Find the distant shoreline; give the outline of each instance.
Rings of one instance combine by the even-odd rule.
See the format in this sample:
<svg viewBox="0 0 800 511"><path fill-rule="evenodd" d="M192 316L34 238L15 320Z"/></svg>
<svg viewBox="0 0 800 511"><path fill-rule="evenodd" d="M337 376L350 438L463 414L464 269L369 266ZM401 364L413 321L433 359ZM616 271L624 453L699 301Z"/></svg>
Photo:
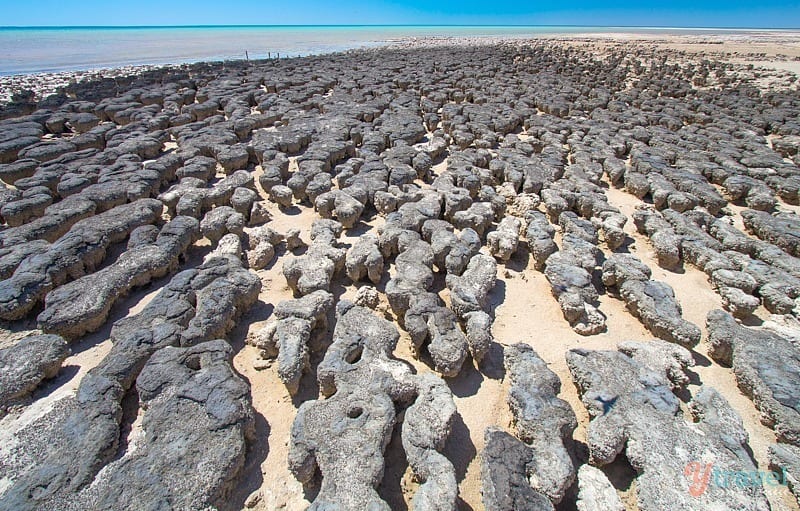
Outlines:
<svg viewBox="0 0 800 511"><path fill-rule="evenodd" d="M607 36L622 34L653 37L683 36L688 37L791 38L800 37L800 29L786 29L673 27L633 27L561 25L229 25L208 26L146 27L0 27L0 76L80 71L131 66L173 65L210 61L272 58L278 55L292 57L331 53L353 49L377 47L404 39L463 37L507 38L512 39L586 35Z"/></svg>
<svg viewBox="0 0 800 511"><path fill-rule="evenodd" d="M623 30L602 32L551 32L533 37L523 34L492 36L475 35L386 37L369 43L338 47L308 55L289 55L281 53L282 58L333 54L345 51L392 49L410 49L446 45L477 45L507 43L525 44L546 40L557 40L571 44L592 44L601 45L640 44L657 45L668 51L674 50L698 54L711 58L727 55L732 62L779 69L800 75L800 31L774 31L767 33L756 31L726 31L709 34L698 31L676 35L664 32L648 32ZM72 83L138 75L153 70L172 68L190 68L195 65L226 65L240 65L246 61L247 54L241 52L232 58L201 57L197 59L156 63L128 63L103 65L11 74L0 72L0 105L9 102L13 94L27 90L33 91L36 98L41 99ZM248 54L253 65L264 61L267 54ZM278 52L272 52L272 58L276 57Z"/></svg>

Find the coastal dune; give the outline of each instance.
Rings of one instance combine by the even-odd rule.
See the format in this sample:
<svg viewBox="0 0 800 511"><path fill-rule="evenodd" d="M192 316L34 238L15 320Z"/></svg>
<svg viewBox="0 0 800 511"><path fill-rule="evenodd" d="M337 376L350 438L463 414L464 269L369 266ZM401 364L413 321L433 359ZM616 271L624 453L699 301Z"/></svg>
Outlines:
<svg viewBox="0 0 800 511"><path fill-rule="evenodd" d="M672 37L635 34L577 35L531 39L451 38L403 40L386 47L299 58L225 61L55 76L30 91L31 78L2 78L9 99L0 115L0 509L339 509L524 510L799 509L800 427L796 399L800 377L800 94L797 80L798 40L791 34Z"/></svg>

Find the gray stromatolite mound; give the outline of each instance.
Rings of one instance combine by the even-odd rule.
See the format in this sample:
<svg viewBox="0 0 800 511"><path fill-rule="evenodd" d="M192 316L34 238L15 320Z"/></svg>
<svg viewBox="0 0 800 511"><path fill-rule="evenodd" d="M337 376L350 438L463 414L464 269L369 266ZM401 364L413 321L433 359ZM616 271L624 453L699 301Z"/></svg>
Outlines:
<svg viewBox="0 0 800 511"><path fill-rule="evenodd" d="M35 390L42 381L54 377L59 371L63 362L69 355L70 351L65 340L57 335L35 335L21 340L9 347L0 350L0 416L2 416L6 408L15 401L26 396Z"/></svg>
<svg viewBox="0 0 800 511"><path fill-rule="evenodd" d="M259 270L263 269L273 261L276 253L276 246L285 240L287 248L291 250L287 237L275 231L266 225L262 225L251 230L247 234L247 259L249 268L255 270Z"/></svg>
<svg viewBox="0 0 800 511"><path fill-rule="evenodd" d="M37 318L39 325L44 331L56 333L72 338L97 330L105 321L111 308L118 298L133 288L147 284L154 279L162 277L175 268L179 258L199 236L199 222L192 217L178 216L163 227L153 242L136 245L121 255L115 263L101 270L71 282L52 291L45 298L45 309Z"/></svg>
<svg viewBox="0 0 800 511"><path fill-rule="evenodd" d="M568 449L577 420L569 405L557 396L560 391L560 381L529 345L521 343L505 347L504 362L510 382L508 401L519 439L492 428L486 431L487 448L482 456L482 487L483 501L487 510L508 511L519 509L551 509L562 500L575 479L575 470Z"/></svg>
<svg viewBox="0 0 800 511"><path fill-rule="evenodd" d="M408 302L410 306L403 316L403 323L411 338L414 355L418 356L425 341L429 340L428 349L436 371L447 377L454 377L460 372L470 346L468 340L459 327L458 319L451 309L447 308L441 298L436 294L421 289L411 295ZM478 361L488 346L476 350L475 356Z"/></svg>
<svg viewBox="0 0 800 511"><path fill-rule="evenodd" d="M481 454L482 498L486 511L551 511L555 509L551 501L544 495L531 487L526 467L532 461L533 451L511 434L491 426L485 431L484 438L485 447Z"/></svg>
<svg viewBox="0 0 800 511"><path fill-rule="evenodd" d="M323 220L315 220L312 226L311 235L312 241L306 253L300 256L289 256L283 264L282 271L288 285L296 296L302 296L318 290L328 291L334 274L344 266L346 254L346 250L339 245L337 240L342 231L342 225L335 221L327 219Z"/></svg>
<svg viewBox="0 0 800 511"><path fill-rule="evenodd" d="M519 240L519 234L522 227L522 221L515 217L509 216L502 219L496 230L491 232L487 236L487 243L493 256L503 262L507 262L513 255L516 252Z"/></svg>
<svg viewBox="0 0 800 511"><path fill-rule="evenodd" d="M761 421L775 431L780 441L800 446L800 413L798 409L798 396L800 392L800 349L789 340L775 333L741 326L730 314L720 310L714 310L708 313L707 322L711 356L715 361L732 367L739 387L745 395L751 398L760 412Z"/></svg>
<svg viewBox="0 0 800 511"><path fill-rule="evenodd" d="M463 275L447 275L446 282L451 294L451 308L459 318L464 319L468 313L484 310L488 307L488 294L494 288L496 281L497 264L493 257L478 253L471 258Z"/></svg>
<svg viewBox="0 0 800 511"><path fill-rule="evenodd" d="M525 220L527 221L526 236L529 250L534 262L534 266L538 271L542 271L549 256L558 251L558 248L554 240L555 230L548 220L545 214L534 210L525 213Z"/></svg>
<svg viewBox="0 0 800 511"><path fill-rule="evenodd" d="M476 232L469 228L462 230L459 236L446 228L441 228L429 230L425 227L434 222L443 222L439 220L427 220L423 226L423 237L429 242L434 253L434 261L440 272L445 271L450 275L462 275L470 260L480 249L482 245L480 238Z"/></svg>
<svg viewBox="0 0 800 511"><path fill-rule="evenodd" d="M217 243L225 234L232 233L238 235L242 234L246 222L245 216L228 206L221 206L213 209L206 214L200 223L200 229L203 235L213 243Z"/></svg>
<svg viewBox="0 0 800 511"><path fill-rule="evenodd" d="M375 490L382 479L384 464L383 453L397 421L395 405L409 405L402 428L402 440L407 459L421 485L412 499L414 510L456 510L457 487L454 467L440 452L448 435L455 408L450 391L441 379L433 375L414 376L409 366L391 357L399 337L395 327L369 310L343 301L337 305L337 323L332 344L317 371L321 392L326 398L303 403L293 424L289 455L289 469L302 483L310 482L318 468L322 478L320 491L309 509L318 511L329 509L360 511L365 509L386 511L390 509Z"/></svg>
<svg viewBox="0 0 800 511"><path fill-rule="evenodd" d="M111 463L98 475L93 484L78 495L68 507L82 505L115 510L130 509L132 502L144 503L147 509L214 509L225 503L244 467L247 444L256 439L249 385L237 375L232 365L233 350L225 340L214 340L185 348L167 347L155 353L144 367L136 382L141 405L145 410L142 419L142 436L134 441L136 449L130 449L122 458ZM187 448L200 445L204 448Z"/></svg>
<svg viewBox="0 0 800 511"><path fill-rule="evenodd" d="M660 266L671 269L679 267L681 263L681 238L659 212L649 205L639 204L632 216L638 232L649 236Z"/></svg>
<svg viewBox="0 0 800 511"><path fill-rule="evenodd" d="M326 315L335 302L332 294L323 290L318 290L300 298L284 301L278 304L274 311L276 319L263 328L250 342L262 350L262 358L277 358L278 366L278 375L289 391L293 395L297 392L302 376L309 368L310 347L311 337L315 330L326 331L328 324Z"/></svg>
<svg viewBox="0 0 800 511"><path fill-rule="evenodd" d="M0 470L10 478L11 484L0 498L0 507L23 510L52 509L86 509L86 503L71 506L70 502L80 502L80 493L94 481L101 469L111 463L119 447L123 400L152 355L167 346L193 346L225 335L235 324L236 317L246 311L257 299L261 286L260 280L243 268L239 260L232 257L217 257L205 262L200 267L179 272L140 313L117 321L111 331L112 348L109 354L82 379L76 395L59 401L53 409L15 434L15 443L9 457L0 460ZM212 442L199 442L204 448L198 452L189 451L194 460L189 466L194 470L206 456L210 458L231 447ZM206 389L211 392L204 398L201 391L193 400L198 401L208 399L214 404L214 388L222 389L219 382L209 382L210 386L190 385L190 389ZM233 464L212 470L211 482L229 481ZM126 483L135 487L150 484L154 476L138 471ZM194 487L183 498L214 494L220 487ZM180 425L165 426L164 440L170 440L169 429L180 429ZM222 411L228 406L223 398L218 404ZM203 366L192 361L189 368ZM180 414L169 420L183 420Z"/></svg>
<svg viewBox="0 0 800 511"><path fill-rule="evenodd" d="M769 510L762 486L710 485L702 492L697 489L692 470L705 468L706 460L713 460L715 469L748 472L756 470L747 450L747 434L738 415L716 391L704 386L690 404L695 423L684 418L678 399L670 389L684 381L675 365L685 368L691 357L687 350L663 340L637 343L625 343L623 347L630 356L620 351L594 351L574 348L567 353L567 362L583 402L592 417L587 434L590 462L596 465L612 463L622 452L638 474L636 478L638 508L644 511L669 509L692 510L696 509Z"/></svg>
<svg viewBox="0 0 800 511"><path fill-rule="evenodd" d="M18 227L12 227L0 232L0 245L10 248L30 241L39 239L53 242L63 235L77 222L92 215L96 212L96 206L94 202L83 199L79 196L74 196L50 205L44 211L44 215Z"/></svg>
<svg viewBox="0 0 800 511"><path fill-rule="evenodd" d="M605 316L598 310L596 305L599 295L592 281L592 274L597 264L599 250L596 246L598 239L597 231L591 223L570 211L565 211L559 214L559 223L564 233L562 240L562 250L551 252L544 264L544 273L557 300L565 318L579 335L593 335L606 330ZM533 230L545 239L549 231L535 226ZM532 219L529 229L541 220Z"/></svg>
<svg viewBox="0 0 800 511"><path fill-rule="evenodd" d="M378 239L373 235L361 235L353 244L346 254L345 266L347 275L353 282L357 282L366 277L374 284L378 284L381 279L384 267L384 259L378 247Z"/></svg>
<svg viewBox="0 0 800 511"><path fill-rule="evenodd" d="M683 319L681 306L675 298L673 289L667 284L657 281L650 280L651 270L633 254L610 254L603 266L602 280L605 285L615 289L626 304L629 310L654 334L666 340L691 348L700 341L701 333L699 327Z"/></svg>
<svg viewBox="0 0 800 511"><path fill-rule="evenodd" d="M0 282L0 318L7 320L19 319L25 316L48 292L67 281L91 272L105 257L107 248L113 243L122 241L137 227L151 223L161 215L162 203L154 199L143 199L136 202L122 205L76 223L67 233L42 253L32 255L23 260L10 278Z"/></svg>
<svg viewBox="0 0 800 511"><path fill-rule="evenodd" d="M364 204L345 191L339 190L334 190L319 195L314 202L315 207L320 216L324 218L331 218L335 217L346 229L351 229L359 220L364 209Z"/></svg>
<svg viewBox="0 0 800 511"><path fill-rule="evenodd" d="M577 426L577 418L567 402L557 397L561 389L561 381L529 345L521 343L505 347L504 362L510 383L508 401L519 438L534 450L533 463L527 467L534 476L534 488L547 496L556 504L560 502L575 479L575 471L568 450L574 430Z"/></svg>
<svg viewBox="0 0 800 511"><path fill-rule="evenodd" d="M795 257L800 257L800 218L797 214L785 213L774 215L761 211L746 210L742 212L742 217L745 227L760 238L774 244Z"/></svg>
<svg viewBox="0 0 800 511"><path fill-rule="evenodd" d="M432 248L429 244L419 239L419 234L414 231L404 230L399 233L397 245L399 252L395 260L395 276L389 280L386 286L386 295L393 312L399 317L403 317L411 307L413 299L420 296L431 288L433 281L433 272L434 256Z"/></svg>

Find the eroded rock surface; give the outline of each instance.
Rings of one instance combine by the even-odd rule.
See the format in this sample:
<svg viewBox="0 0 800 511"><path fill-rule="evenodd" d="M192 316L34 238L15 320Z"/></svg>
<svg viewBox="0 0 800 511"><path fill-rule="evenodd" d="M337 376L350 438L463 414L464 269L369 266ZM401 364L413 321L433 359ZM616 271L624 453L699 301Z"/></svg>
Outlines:
<svg viewBox="0 0 800 511"><path fill-rule="evenodd" d="M637 498L639 508L644 510L669 508L682 509L711 508L717 506L727 509L769 509L763 488L759 486L738 487L709 485L704 492L692 490L693 480L685 475L694 467L701 471L703 466L698 460L713 459L715 467L720 470L753 471L755 467L746 449L747 435L740 419L727 402L712 388L703 386L691 404L696 424L684 418L677 398L670 388L684 380L676 364L684 369L691 358L685 349L658 340L622 347L630 356L621 351L570 350L567 354L567 362L584 404L592 417L587 434L590 462L597 465L612 463L622 452L636 472ZM660 356L653 357L653 348L664 350ZM648 345L662 343L662 347Z"/></svg>
<svg viewBox="0 0 800 511"><path fill-rule="evenodd" d="M318 370L322 399L303 403L292 428L289 458L289 468L301 482L309 483L318 468L322 477L320 491L309 509L390 509L375 490L381 480L384 464L383 454L396 423L395 403L409 405L402 428L403 447L410 464L422 484L411 501L416 509L456 509L457 488L454 467L440 452L449 433L455 407L449 390L440 379L432 375L414 376L407 365L391 356L399 336L393 324L374 315L372 311L342 301L337 307L337 322L333 342ZM353 452L360 452L358 457L351 456Z"/></svg>

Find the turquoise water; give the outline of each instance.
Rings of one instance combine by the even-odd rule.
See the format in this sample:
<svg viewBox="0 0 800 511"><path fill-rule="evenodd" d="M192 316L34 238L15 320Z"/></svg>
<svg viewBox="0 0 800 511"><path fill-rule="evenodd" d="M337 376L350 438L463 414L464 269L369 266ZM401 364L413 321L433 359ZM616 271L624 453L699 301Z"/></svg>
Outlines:
<svg viewBox="0 0 800 511"><path fill-rule="evenodd" d="M567 33L635 32L640 33L730 33L723 30L699 29L537 26L221 26L217 27L108 27L0 28L0 75L80 70L131 65L181 63L211 60L244 59L246 51L251 59L265 58L269 55L294 56L324 53L378 45L408 37L488 36L529 37Z"/></svg>

